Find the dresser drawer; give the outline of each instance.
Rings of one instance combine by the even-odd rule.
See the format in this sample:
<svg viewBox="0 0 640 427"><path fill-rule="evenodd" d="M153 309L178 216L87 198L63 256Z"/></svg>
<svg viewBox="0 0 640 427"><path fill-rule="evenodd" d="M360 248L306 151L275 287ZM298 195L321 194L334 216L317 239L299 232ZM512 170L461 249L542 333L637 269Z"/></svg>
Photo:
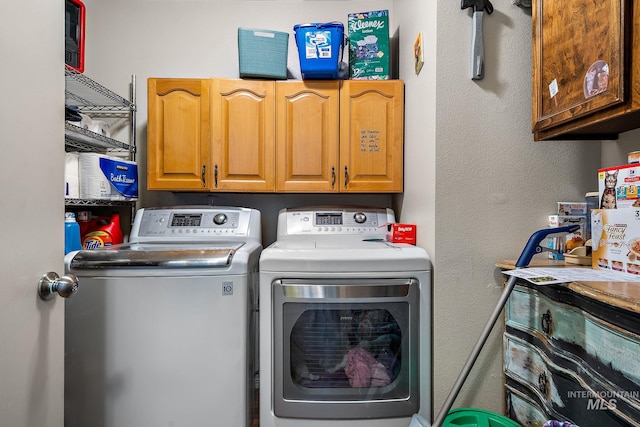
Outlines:
<svg viewBox="0 0 640 427"><path fill-rule="evenodd" d="M592 370L623 390L637 393L629 393L640 404L640 336L616 326L577 307L554 300L536 290L518 285L514 289L505 309L505 322L506 326L521 330L537 337L549 346L562 353L562 349L570 357L577 358L589 366Z"/></svg>
<svg viewBox="0 0 640 427"><path fill-rule="evenodd" d="M542 427L546 421L553 418L532 399L526 394L512 386L506 384L505 393L507 404L508 417L517 422L524 427Z"/></svg>
<svg viewBox="0 0 640 427"><path fill-rule="evenodd" d="M579 426L640 426L640 407L635 399L630 398L633 393L629 390L619 390L597 378L593 378L589 371L584 371L579 363L570 359L547 354L539 348L509 333L504 333L504 369L508 384L514 389L518 388L548 419L554 419L554 414L563 413L562 420L570 420Z"/></svg>

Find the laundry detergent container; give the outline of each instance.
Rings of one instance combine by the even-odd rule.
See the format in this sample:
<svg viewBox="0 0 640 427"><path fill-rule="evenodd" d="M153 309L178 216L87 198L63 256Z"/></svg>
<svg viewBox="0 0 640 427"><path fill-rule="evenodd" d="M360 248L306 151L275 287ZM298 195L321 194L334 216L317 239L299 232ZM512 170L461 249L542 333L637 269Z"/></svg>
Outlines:
<svg viewBox="0 0 640 427"><path fill-rule="evenodd" d="M342 59L345 42L344 28L343 23L333 22L331 23L321 23L299 24L294 26L296 43L299 56L302 79L338 79L339 75L340 63Z"/></svg>

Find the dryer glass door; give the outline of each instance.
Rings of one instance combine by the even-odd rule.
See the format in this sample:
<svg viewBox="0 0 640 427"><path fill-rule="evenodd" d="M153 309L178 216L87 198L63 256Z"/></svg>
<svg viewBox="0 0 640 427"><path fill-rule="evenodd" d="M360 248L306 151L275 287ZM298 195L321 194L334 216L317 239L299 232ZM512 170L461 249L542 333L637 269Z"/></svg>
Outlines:
<svg viewBox="0 0 640 427"><path fill-rule="evenodd" d="M322 419L338 419L406 416L418 411L418 384L418 282L413 279L373 280L309 280L305 281L279 280L273 283L274 301L274 409L277 416Z"/></svg>

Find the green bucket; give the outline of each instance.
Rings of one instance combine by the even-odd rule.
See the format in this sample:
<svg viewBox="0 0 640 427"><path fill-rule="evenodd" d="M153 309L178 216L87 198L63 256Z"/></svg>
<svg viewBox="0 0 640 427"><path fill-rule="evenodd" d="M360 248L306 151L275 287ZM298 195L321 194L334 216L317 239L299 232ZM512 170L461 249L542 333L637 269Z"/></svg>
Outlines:
<svg viewBox="0 0 640 427"><path fill-rule="evenodd" d="M441 427L521 427L521 425L505 416L492 412L480 409L472 408L457 408L449 411Z"/></svg>

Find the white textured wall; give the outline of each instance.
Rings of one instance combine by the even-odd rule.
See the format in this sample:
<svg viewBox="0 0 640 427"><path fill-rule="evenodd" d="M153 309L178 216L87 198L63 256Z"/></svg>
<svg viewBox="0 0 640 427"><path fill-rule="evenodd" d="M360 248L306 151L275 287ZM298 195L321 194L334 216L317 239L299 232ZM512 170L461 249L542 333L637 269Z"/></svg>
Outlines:
<svg viewBox="0 0 640 427"><path fill-rule="evenodd" d="M278 210L284 207L319 204L354 204L386 207L393 203L390 195L352 195L346 194L309 196L217 193L209 195L146 191L146 151L147 81L148 77L238 78L237 28L241 27L270 29L289 33L288 68L294 76L299 74L299 61L293 33L294 24L339 21L346 25L348 13L393 8L392 0L353 0L347 1L313 0L110 0L84 0L87 10L87 35L86 74L124 96L128 94L131 73L137 77L137 118L138 152L136 158L140 166L141 207L189 204L206 204L247 206L261 210L263 222L263 244L273 243Z"/></svg>
<svg viewBox="0 0 640 427"><path fill-rule="evenodd" d="M500 277L493 264L497 259L516 258L530 234L543 226L559 200L578 200L597 187L596 172L601 162L601 142L534 142L530 131L531 113L531 17L508 0L493 0L495 11L484 18L486 66L484 81L472 81L469 77L472 20L469 10L461 11L459 2L444 0L259 1L186 0L84 0L88 8L87 74L126 95L131 73L138 76L139 135L144 145L146 118L146 77L237 77L236 27L264 28L292 32L293 24L339 20L345 23L348 12L389 9L400 48L400 76L406 84L405 148L405 194L395 198L403 221L417 223L419 244L428 249L434 260L434 410L438 411L501 292ZM498 326L454 406L472 406L502 412L501 344ZM309 201L303 196L275 195L244 195L235 200L232 195L215 195L216 201L249 205L292 204ZM602 158L615 164L639 138L631 132L617 142L602 142ZM425 65L419 77L413 71L413 43L419 30L425 38ZM169 193L142 194L146 205L184 201ZM297 66L295 46L290 40L290 65ZM387 199L371 198L370 203L383 202Z"/></svg>
<svg viewBox="0 0 640 427"><path fill-rule="evenodd" d="M406 111L407 184L403 202L403 216L418 223L420 243L429 249L434 262L434 414L439 410L501 293L500 275L493 265L497 259L516 259L532 232L546 226L546 216L554 212L556 200L582 200L584 193L597 187L596 172L600 162L600 142L533 142L531 131L531 16L507 0L493 0L494 13L483 17L486 65L484 81L470 80L470 59L472 20L469 10L461 10L459 2L406 0L396 2L396 15L402 31L401 77L407 81ZM503 411L500 327L498 323L454 405L478 407L499 412ZM423 31L427 45L424 71L417 78L411 69L411 45L417 31Z"/></svg>
<svg viewBox="0 0 640 427"><path fill-rule="evenodd" d="M614 141L602 141L602 162L601 167L610 167L627 163L628 159L628 153L634 151L640 151L640 130L634 130L619 135L619 139Z"/></svg>

